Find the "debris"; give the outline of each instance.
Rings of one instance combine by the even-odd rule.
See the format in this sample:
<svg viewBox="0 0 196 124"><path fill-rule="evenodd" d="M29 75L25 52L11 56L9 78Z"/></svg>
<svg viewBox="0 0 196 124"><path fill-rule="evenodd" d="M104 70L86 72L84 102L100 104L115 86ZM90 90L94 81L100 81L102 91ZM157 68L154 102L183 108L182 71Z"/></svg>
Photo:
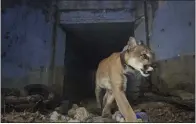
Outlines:
<svg viewBox="0 0 196 124"><path fill-rule="evenodd" d="M61 102L61 105L54 110L54 107L52 110L48 110L46 114L42 114L38 111L34 112L28 112L30 111L26 108L34 108L35 105L41 101L41 102L46 101L42 96L38 95L32 95L24 97L10 96L2 96L3 102L7 104L11 102L14 106L14 110L16 110L16 108L23 108L28 110L22 112L18 112L14 111L7 113L3 113L1 117L2 122L13 123L33 123L40 122L38 123L51 122L61 122L65 123L68 122L72 123L77 122L100 123L119 122L124 122L124 118L123 117L120 113L121 112L117 111L113 114L112 118L104 118L98 114L95 110L96 106L95 102L88 102L88 105L80 106L76 105L78 104L73 104L71 109L69 111L68 109L68 105L69 101L65 101ZM195 121L195 112L192 110L187 110L182 108L178 108L172 104L167 103L158 101L159 102L151 102L153 101L148 102L144 101L144 102L139 104L139 103L132 107L136 113L145 110L149 118L150 122L155 123L166 122L164 123L173 122L185 122L189 123ZM143 122L142 118L139 122ZM63 113L67 113L64 116ZM29 101L31 102L26 102ZM91 111L88 110L90 109Z"/></svg>
<svg viewBox="0 0 196 124"><path fill-rule="evenodd" d="M59 113L55 111L51 113L50 118L51 122L66 122L69 121L65 119L68 119L63 115L59 114Z"/></svg>
<svg viewBox="0 0 196 124"><path fill-rule="evenodd" d="M77 107L79 106L75 104L74 103L72 107L68 112L68 116L69 116L77 120L82 121L90 116L90 113L83 107Z"/></svg>
<svg viewBox="0 0 196 124"><path fill-rule="evenodd" d="M59 115L55 110L52 114L51 112L50 119L51 121L56 122L57 122L57 121L59 117Z"/></svg>
<svg viewBox="0 0 196 124"><path fill-rule="evenodd" d="M121 113L118 111L117 111L112 115L112 119L116 120L118 122L125 122L125 120Z"/></svg>
<svg viewBox="0 0 196 124"><path fill-rule="evenodd" d="M3 122L12 123L27 123L38 122L36 123L41 122L49 122L49 118L48 120L46 116L39 113L40 112L34 112L34 113L23 111L25 112L17 112L13 111L13 112L5 114L4 113L1 117L1 121Z"/></svg>
<svg viewBox="0 0 196 124"><path fill-rule="evenodd" d="M90 116L90 114L84 107L80 107L76 109L76 114L75 112L74 118L80 121L82 121Z"/></svg>
<svg viewBox="0 0 196 124"><path fill-rule="evenodd" d="M77 104L73 104L72 107L68 112L68 116L73 117L74 117L74 116L76 113L76 109L78 108Z"/></svg>

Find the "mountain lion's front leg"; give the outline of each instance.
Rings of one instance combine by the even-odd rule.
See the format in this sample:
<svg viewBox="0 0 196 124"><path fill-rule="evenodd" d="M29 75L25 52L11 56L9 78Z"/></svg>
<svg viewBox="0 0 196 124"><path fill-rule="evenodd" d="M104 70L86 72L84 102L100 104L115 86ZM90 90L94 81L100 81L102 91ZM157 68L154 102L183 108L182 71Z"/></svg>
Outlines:
<svg viewBox="0 0 196 124"><path fill-rule="evenodd" d="M111 82L113 94L115 98L116 102L120 112L121 112L124 117L126 122L137 122L137 119L135 113L129 103L126 97L122 83L122 79L120 75L119 76L115 75L116 76L112 76L112 84Z"/></svg>

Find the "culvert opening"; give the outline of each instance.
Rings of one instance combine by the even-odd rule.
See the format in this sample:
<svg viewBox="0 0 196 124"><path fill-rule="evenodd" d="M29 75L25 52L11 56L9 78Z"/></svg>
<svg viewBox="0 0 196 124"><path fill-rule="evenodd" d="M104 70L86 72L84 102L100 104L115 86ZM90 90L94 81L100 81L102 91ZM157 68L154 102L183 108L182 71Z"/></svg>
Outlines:
<svg viewBox="0 0 196 124"><path fill-rule="evenodd" d="M66 98L73 101L78 102L84 99L95 98L94 88L95 84L95 76L98 64L103 59L110 55L114 52L120 52L127 43L129 37L134 35L133 23L107 23L85 24L78 24L66 25L62 25L66 32L66 44L65 65L66 71L64 83L64 94Z"/></svg>

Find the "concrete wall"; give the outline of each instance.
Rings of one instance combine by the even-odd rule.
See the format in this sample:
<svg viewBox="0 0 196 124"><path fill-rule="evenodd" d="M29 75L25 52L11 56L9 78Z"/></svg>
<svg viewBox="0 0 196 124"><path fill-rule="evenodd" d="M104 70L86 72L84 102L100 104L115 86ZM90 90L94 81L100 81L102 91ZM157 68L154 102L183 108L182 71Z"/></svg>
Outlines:
<svg viewBox="0 0 196 124"><path fill-rule="evenodd" d="M195 37L194 39L195 33L195 17L194 19L195 14L194 12L195 6L194 1L168 1L163 4L156 13L156 16L153 23L153 27L151 39L151 45L152 49L156 52L157 56L157 60L161 60L174 57L182 54L193 54L195 49Z"/></svg>
<svg viewBox="0 0 196 124"><path fill-rule="evenodd" d="M119 23L128 22L133 22L134 20L134 11L130 10L122 9L118 9L120 10L81 10L66 12L62 12L60 20L60 23L65 24L73 24L90 23L116 23L121 22Z"/></svg>
<svg viewBox="0 0 196 124"><path fill-rule="evenodd" d="M48 78L49 66L51 58L52 40L52 33L53 21L49 20L47 23L46 17L42 10L38 8L33 8L28 6L22 5L16 5L11 8L6 8L4 13L2 15L2 34L1 32L2 40L2 87L11 87L18 88L28 84L37 83L48 84ZM63 69L64 63L65 41L66 36L62 29L58 27L57 32L56 58L55 59L55 67Z"/></svg>
<svg viewBox="0 0 196 124"><path fill-rule="evenodd" d="M74 0L70 1L66 0L59 0L59 4L58 5L59 9L61 9L63 11L80 10L94 10L111 9L134 9L134 3L135 1L108 1L110 0L104 1L95 0L93 1L82 1Z"/></svg>
<svg viewBox="0 0 196 124"><path fill-rule="evenodd" d="M58 6L61 13L62 13L60 19L60 23L65 24L70 24L89 23L102 23L121 22L130 22L134 21L135 1L97 1L99 0L91 1L74 1L76 0L70 1L65 0L61 0L58 2Z"/></svg>
<svg viewBox="0 0 196 124"><path fill-rule="evenodd" d="M158 8L152 21L152 27L150 31L150 45L152 49L156 55L156 59L158 62L158 67L152 77L153 90L163 94L172 95L174 91L179 90L183 90L183 92L189 92L194 93L195 81L194 82L195 76L194 64L195 60L194 56L195 52L195 32L194 30L195 26L194 1L166 1L160 3ZM145 30L144 21L135 29L135 34L137 39L145 41ZM180 96L180 94L177 95Z"/></svg>
<svg viewBox="0 0 196 124"><path fill-rule="evenodd" d="M195 41L194 37L195 33L194 30L195 26L194 11L194 5L195 7L194 1L168 1L161 4L155 14L152 25L152 29L150 32L150 42L151 48L155 51L157 56L156 60L162 60L178 56L178 54L190 54L194 53L195 45L194 46ZM143 21L135 30L135 35L138 40L141 40L146 41L145 36L145 24L144 19Z"/></svg>

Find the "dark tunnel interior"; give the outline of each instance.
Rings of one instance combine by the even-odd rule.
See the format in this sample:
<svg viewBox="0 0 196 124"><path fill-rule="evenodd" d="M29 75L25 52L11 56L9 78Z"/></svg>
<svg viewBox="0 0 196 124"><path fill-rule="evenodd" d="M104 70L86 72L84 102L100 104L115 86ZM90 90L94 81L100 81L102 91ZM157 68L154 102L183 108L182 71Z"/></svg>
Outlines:
<svg viewBox="0 0 196 124"><path fill-rule="evenodd" d="M66 32L66 43L65 62L66 70L64 89L66 96L75 101L80 100L94 96L95 73L98 65L101 60L107 57L114 52L120 52L127 43L129 37L134 35L133 23L110 23L88 24L80 24L66 25L62 25Z"/></svg>

